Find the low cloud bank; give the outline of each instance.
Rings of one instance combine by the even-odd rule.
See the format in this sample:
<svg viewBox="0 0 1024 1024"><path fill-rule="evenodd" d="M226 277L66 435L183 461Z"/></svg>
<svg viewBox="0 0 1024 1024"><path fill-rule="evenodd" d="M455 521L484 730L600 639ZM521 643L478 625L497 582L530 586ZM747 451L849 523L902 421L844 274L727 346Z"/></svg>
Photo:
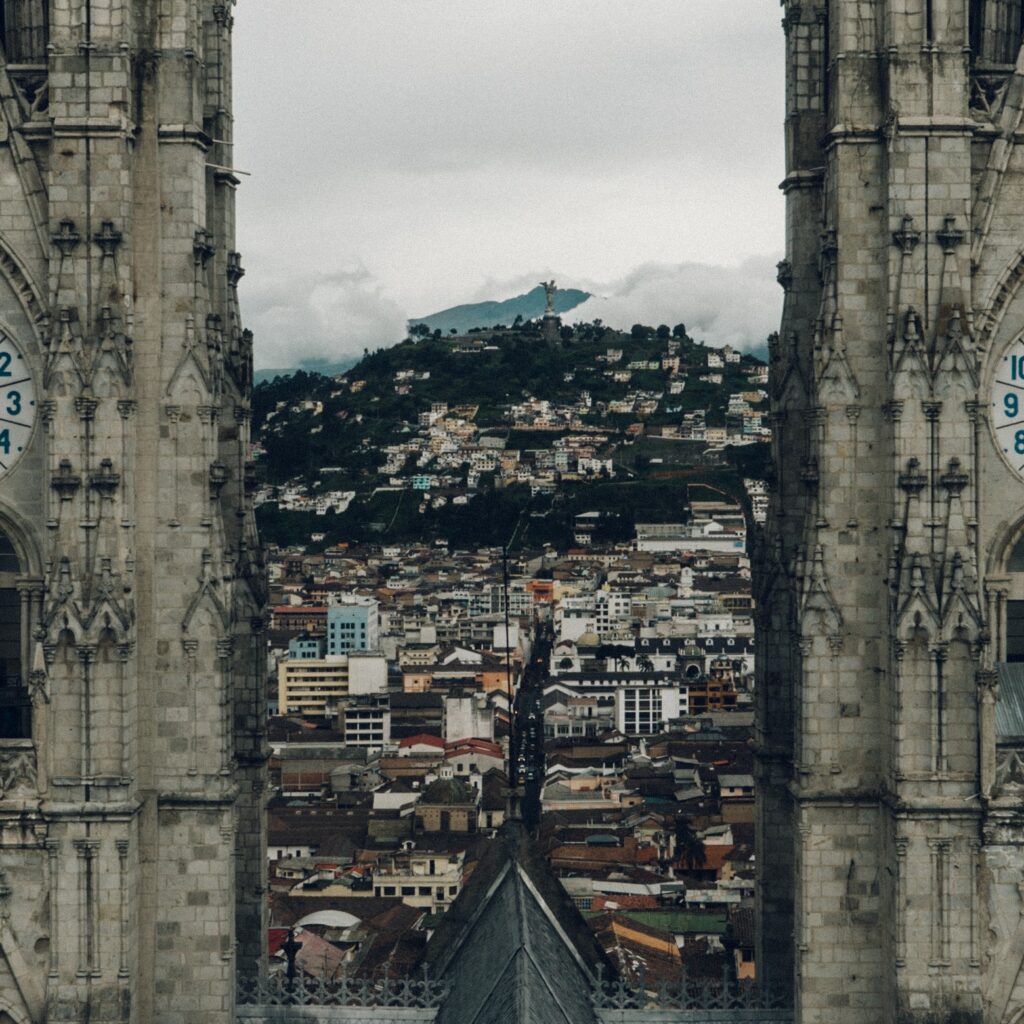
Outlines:
<svg viewBox="0 0 1024 1024"><path fill-rule="evenodd" d="M267 283L247 291L243 311L246 323L255 332L255 361L257 368L281 368L297 366L308 360L336 361L361 354L364 348L374 349L391 345L406 336L406 315L396 302L386 296L382 286L360 261L341 270L310 281L308 276Z"/></svg>
<svg viewBox="0 0 1024 1024"><path fill-rule="evenodd" d="M563 317L566 321L585 322L599 318L609 326L626 330L637 322L651 325L684 323L691 337L715 347L729 345L745 351L763 348L767 335L778 328L782 304L782 291L776 281L776 258L758 256L748 259L734 267L694 263L641 265L619 281L608 285L585 285L595 295Z"/></svg>
<svg viewBox="0 0 1024 1024"><path fill-rule="evenodd" d="M694 263L641 265L618 281L603 283L577 279L549 270L499 282L491 279L466 301L497 300L534 287L538 281L553 278L566 287L580 287L594 296L562 316L565 323L598 320L625 331L638 322L650 325L684 323L691 337L718 348L727 344L745 351L763 349L767 335L778 328L783 294L776 282L776 258L759 255L732 267ZM256 337L256 368L286 368L317 360L335 362L394 344L406 336L407 314L360 261L311 281L306 277L260 283L247 289L243 312Z"/></svg>

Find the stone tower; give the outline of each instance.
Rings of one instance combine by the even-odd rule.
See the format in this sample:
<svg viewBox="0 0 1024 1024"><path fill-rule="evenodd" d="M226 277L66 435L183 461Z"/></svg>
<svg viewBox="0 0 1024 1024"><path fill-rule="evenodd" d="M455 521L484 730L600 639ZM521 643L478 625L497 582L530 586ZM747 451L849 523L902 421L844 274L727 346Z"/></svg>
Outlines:
<svg viewBox="0 0 1024 1024"><path fill-rule="evenodd" d="M233 244L235 179L231 167L231 5L210 0L0 0L0 745L0 1021L226 1022L232 1019L235 974L256 963L263 942L263 585L250 502L248 454L251 338L241 327L236 292L243 270Z"/></svg>
<svg viewBox="0 0 1024 1024"><path fill-rule="evenodd" d="M1019 1021L1023 1014L1024 816L1021 812L1022 660L1024 653L1024 210L1024 67L1021 0L785 0L787 257L778 269L785 296L782 330L771 346L776 478L769 524L760 542L759 827L760 963L779 981L792 979L801 1022Z"/></svg>

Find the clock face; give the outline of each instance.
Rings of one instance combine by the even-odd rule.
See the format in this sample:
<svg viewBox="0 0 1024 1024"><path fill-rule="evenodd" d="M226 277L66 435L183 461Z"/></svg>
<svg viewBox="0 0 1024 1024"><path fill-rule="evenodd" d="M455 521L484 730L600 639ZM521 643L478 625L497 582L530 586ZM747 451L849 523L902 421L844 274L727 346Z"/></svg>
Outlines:
<svg viewBox="0 0 1024 1024"><path fill-rule="evenodd" d="M9 471L27 448L36 417L36 390L34 378L27 360L11 336L0 328L0 478Z"/></svg>

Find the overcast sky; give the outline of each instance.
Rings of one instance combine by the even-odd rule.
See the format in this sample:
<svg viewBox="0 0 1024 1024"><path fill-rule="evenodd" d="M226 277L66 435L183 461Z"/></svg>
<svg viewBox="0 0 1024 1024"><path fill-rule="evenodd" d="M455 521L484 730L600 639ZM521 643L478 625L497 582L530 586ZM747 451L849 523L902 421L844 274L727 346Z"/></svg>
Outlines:
<svg viewBox="0 0 1024 1024"><path fill-rule="evenodd" d="M714 343L760 344L777 323L781 297L773 272L783 246L782 34L776 0L245 0L235 9L235 166L248 172L238 197L238 242L246 268L243 310L257 337L256 366L287 366L309 356L336 358L401 339L406 318L485 298L503 299L534 286L543 276L608 297L588 303L587 313L613 323L682 321Z"/></svg>

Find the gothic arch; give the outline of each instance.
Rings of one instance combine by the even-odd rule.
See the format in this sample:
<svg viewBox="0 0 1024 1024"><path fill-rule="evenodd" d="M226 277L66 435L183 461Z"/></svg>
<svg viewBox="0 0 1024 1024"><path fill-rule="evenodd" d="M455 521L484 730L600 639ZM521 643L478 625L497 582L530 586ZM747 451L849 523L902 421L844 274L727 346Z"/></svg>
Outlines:
<svg viewBox="0 0 1024 1024"><path fill-rule="evenodd" d="M4 240L0 237L0 273L14 294L35 334L37 345L41 342L40 333L50 304L44 298L42 292L26 267Z"/></svg>
<svg viewBox="0 0 1024 1024"><path fill-rule="evenodd" d="M997 527L989 548L989 553L985 568L987 575L1000 575L1011 570L1008 565L1017 545L1024 543L1024 512L1020 512L1012 520L1005 520Z"/></svg>
<svg viewBox="0 0 1024 1024"><path fill-rule="evenodd" d="M0 1024L31 1024L30 1019L25 1013L5 998L0 997Z"/></svg>
<svg viewBox="0 0 1024 1024"><path fill-rule="evenodd" d="M42 577L43 571L43 562L35 530L23 517L0 499L0 531L8 537L13 545L19 561L21 575Z"/></svg>
<svg viewBox="0 0 1024 1024"><path fill-rule="evenodd" d="M1024 1007L1019 1007L1004 1018L1004 1024L1024 1024Z"/></svg>
<svg viewBox="0 0 1024 1024"><path fill-rule="evenodd" d="M1021 248L1010 262L996 281L980 310L976 321L978 326L977 335L980 348L985 355L986 364L991 358L991 341L999 330L1006 313L1024 282L1024 248Z"/></svg>

